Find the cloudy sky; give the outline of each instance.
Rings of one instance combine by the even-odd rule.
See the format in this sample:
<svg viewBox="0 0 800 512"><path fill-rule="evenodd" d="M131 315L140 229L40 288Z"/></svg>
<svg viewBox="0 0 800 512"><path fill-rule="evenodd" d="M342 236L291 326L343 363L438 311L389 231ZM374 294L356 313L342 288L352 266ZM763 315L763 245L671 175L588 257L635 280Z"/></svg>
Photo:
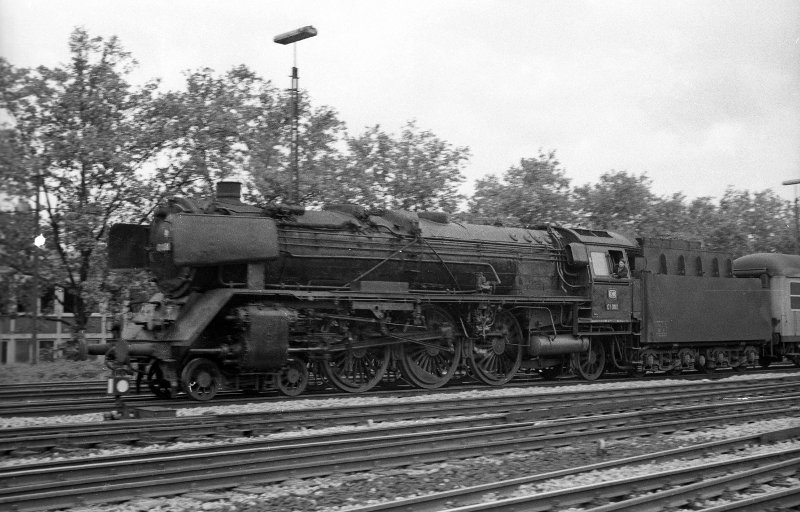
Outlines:
<svg viewBox="0 0 800 512"><path fill-rule="evenodd" d="M166 89L182 88L184 71L207 66L220 73L242 63L281 87L288 87L293 49L273 43L273 36L309 24L318 29L318 37L297 43L300 87L308 90L315 103L333 106L354 134L375 123L396 134L409 119L456 146L469 146L473 156L465 172L470 180L497 173L542 150L555 150L574 186L595 182L600 175L612 169L650 176L656 194L720 197L728 186L755 191L768 189L793 200L798 187L781 186L782 181L800 178L800 2L796 0L629 1L529 0L235 0L229 1L161 0L0 0L0 54L16 66L57 65L68 61L67 37L79 25L98 37L116 35L139 62L135 80L161 78Z"/></svg>

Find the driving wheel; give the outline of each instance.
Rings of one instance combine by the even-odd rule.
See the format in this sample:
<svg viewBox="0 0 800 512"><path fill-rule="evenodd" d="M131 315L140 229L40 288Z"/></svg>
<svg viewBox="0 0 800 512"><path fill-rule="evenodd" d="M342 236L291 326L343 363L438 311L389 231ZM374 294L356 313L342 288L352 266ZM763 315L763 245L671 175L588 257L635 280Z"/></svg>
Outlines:
<svg viewBox="0 0 800 512"><path fill-rule="evenodd" d="M398 350L398 362L405 379L415 386L426 389L435 389L447 384L455 374L461 359L461 342L453 337L454 323L452 318L448 312L442 308L434 305L428 305L423 308L424 328L428 333L435 333L440 336L415 343L411 342L401 345Z"/></svg>
<svg viewBox="0 0 800 512"><path fill-rule="evenodd" d="M473 340L469 356L470 365L476 378L484 383L497 386L505 384L513 378L521 364L523 348L523 339L522 330L516 318L510 313L506 311L501 311L496 316L492 325L487 333Z"/></svg>
<svg viewBox="0 0 800 512"><path fill-rule="evenodd" d="M323 363L323 368L330 382L343 391L355 393L368 391L377 385L381 380L388 367L391 352L385 347L354 348L350 347L333 353L329 361Z"/></svg>

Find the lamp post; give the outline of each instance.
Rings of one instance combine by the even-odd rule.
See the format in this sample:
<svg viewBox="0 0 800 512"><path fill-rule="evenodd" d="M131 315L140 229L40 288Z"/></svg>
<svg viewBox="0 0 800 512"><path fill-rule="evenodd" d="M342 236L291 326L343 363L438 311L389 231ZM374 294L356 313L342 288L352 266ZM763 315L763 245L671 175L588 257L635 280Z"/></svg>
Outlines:
<svg viewBox="0 0 800 512"><path fill-rule="evenodd" d="M30 356L32 365L37 364L39 355L38 344L39 297L39 249L44 246L45 241L43 236L40 232L34 239L33 278L33 298L31 338ZM40 195L41 179L41 175L37 169L36 179L35 194L34 229L34 233L38 233L39 229Z"/></svg>
<svg viewBox="0 0 800 512"><path fill-rule="evenodd" d="M291 157L294 176L294 182L293 197L290 198L290 202L299 201L300 194L299 189L299 154L298 149L299 97L298 84L299 80L297 64L297 54L296 43L293 47L294 58L291 77L292 79L291 86L293 107L292 108L291 143L292 152ZM312 26L305 26L292 31L281 34L274 37L274 42L280 44L284 45L297 42L317 35L317 30Z"/></svg>
<svg viewBox="0 0 800 512"><path fill-rule="evenodd" d="M795 252L800 255L800 210L798 204L798 195L795 189L794 211L795 221ZM800 184L800 179L796 179L794 180L789 180L781 182L785 186L792 185L796 185Z"/></svg>

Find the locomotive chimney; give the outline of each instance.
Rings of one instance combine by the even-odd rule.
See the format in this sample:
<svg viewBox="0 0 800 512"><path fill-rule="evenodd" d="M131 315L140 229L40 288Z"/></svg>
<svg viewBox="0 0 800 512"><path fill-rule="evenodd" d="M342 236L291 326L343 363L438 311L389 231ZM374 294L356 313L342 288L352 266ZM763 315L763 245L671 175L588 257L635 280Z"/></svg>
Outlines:
<svg viewBox="0 0 800 512"><path fill-rule="evenodd" d="M232 201L240 202L241 192L241 182L217 182L216 197L218 201Z"/></svg>

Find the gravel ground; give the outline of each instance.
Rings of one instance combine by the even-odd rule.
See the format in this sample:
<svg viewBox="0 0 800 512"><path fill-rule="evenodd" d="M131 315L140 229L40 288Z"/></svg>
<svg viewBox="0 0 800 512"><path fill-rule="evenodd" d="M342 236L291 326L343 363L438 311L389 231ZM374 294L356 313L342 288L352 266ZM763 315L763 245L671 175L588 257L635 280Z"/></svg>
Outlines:
<svg viewBox="0 0 800 512"><path fill-rule="evenodd" d="M143 499L104 506L78 507L69 510L88 512L185 512L199 510L234 512L272 511L333 512L373 503L441 491L571 467L696 444L703 442L799 426L800 419L790 418L722 427L705 431L654 436L635 440L609 442L601 452L595 442L577 443L570 446L502 456L481 457L465 460L372 471L368 473L343 474L304 480L289 480L276 485L250 486L219 492L194 492L173 498ZM289 400L275 403L201 407L179 411L180 415L212 414L239 411L272 411L301 408L323 408L348 404L367 405L373 403L385 404L391 400L408 401L423 400L428 397L396 399L366 395L341 399L294 401ZM463 392L455 395L464 398L469 396L546 395L584 390L615 389L641 385L635 382L596 384L578 384L557 389L505 388ZM55 418L14 418L0 421L4 427L52 423ZM54 421L69 422L102 421L101 415L61 416ZM619 477L610 471L585 475L586 483ZM764 375L738 375L730 377L731 381L773 378L778 374ZM573 479L560 482L549 482L547 486L582 485L580 480ZM676 385L676 380L649 380L647 385ZM314 431L270 435L288 437L314 435ZM376 424L357 427L336 427L330 430L374 428ZM16 467L27 460L16 459L9 462ZM642 471L653 472L653 467L642 466ZM677 463L688 466L690 460ZM624 473L632 477L633 469ZM696 386L696 381L684 385Z"/></svg>
<svg viewBox="0 0 800 512"><path fill-rule="evenodd" d="M800 418L754 422L749 424L723 427L700 433L675 433L671 435L608 443L604 451L599 451L596 443L578 443L571 446L503 456L481 457L465 460L373 471L368 473L343 474L304 480L290 480L276 485L250 486L219 492L193 492L175 498L141 499L120 504L74 508L70 510L85 512L184 512L199 510L231 512L279 511L316 512L339 512L361 506L519 477L566 468L728 438L800 426ZM764 447L754 447L737 453L708 456L700 460L678 460L673 462L632 466L623 471L611 469L542 483L529 487L528 492L543 492L573 486L584 485L663 470L672 469L765 451L781 451L799 444L786 442Z"/></svg>

